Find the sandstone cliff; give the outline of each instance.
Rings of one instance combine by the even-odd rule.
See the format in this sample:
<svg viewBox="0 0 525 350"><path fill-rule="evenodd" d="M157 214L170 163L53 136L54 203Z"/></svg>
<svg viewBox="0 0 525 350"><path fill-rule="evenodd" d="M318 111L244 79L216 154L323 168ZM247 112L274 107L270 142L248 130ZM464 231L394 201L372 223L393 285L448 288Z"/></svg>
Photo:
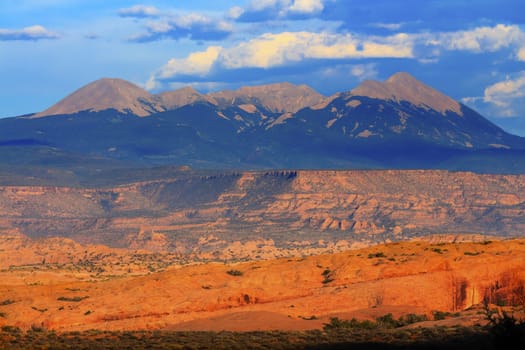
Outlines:
<svg viewBox="0 0 525 350"><path fill-rule="evenodd" d="M486 175L440 171L271 171L273 172L211 173L179 172L168 179L134 183L106 188L18 187L8 186L0 188L0 228L15 229L31 237L63 236L85 243L105 244L111 246L197 254L210 258L278 257L282 250L286 256L347 249L378 242L402 240L433 234L469 233L502 236L521 236L525 230L525 175Z"/></svg>

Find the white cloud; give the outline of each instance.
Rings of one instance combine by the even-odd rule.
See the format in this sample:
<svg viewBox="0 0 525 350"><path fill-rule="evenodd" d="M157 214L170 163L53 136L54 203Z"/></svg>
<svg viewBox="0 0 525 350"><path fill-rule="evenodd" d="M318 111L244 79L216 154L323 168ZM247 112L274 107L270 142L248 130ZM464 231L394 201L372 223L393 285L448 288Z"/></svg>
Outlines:
<svg viewBox="0 0 525 350"><path fill-rule="evenodd" d="M351 68L351 75L359 79L360 81L368 79L374 79L377 77L378 73L377 68L376 70L376 65L372 63L368 64L363 64L353 65Z"/></svg>
<svg viewBox="0 0 525 350"><path fill-rule="evenodd" d="M517 55L517 59L520 61L525 61L525 46L523 47L521 47L518 51Z"/></svg>
<svg viewBox="0 0 525 350"><path fill-rule="evenodd" d="M119 15L122 17L133 17L138 18L151 17L155 17L159 16L160 12L156 7L143 5L134 5L134 6L127 8L123 8L118 11Z"/></svg>
<svg viewBox="0 0 525 350"><path fill-rule="evenodd" d="M57 33L48 30L44 27L39 25L33 25L35 26L26 27L20 30L6 29L0 29L0 41L16 40L20 40L33 41L44 39L56 39L60 37Z"/></svg>
<svg viewBox="0 0 525 350"><path fill-rule="evenodd" d="M400 34L383 38L369 38L361 39L348 34L317 33L307 32L285 32L277 34L268 33L228 48L212 46L205 51L192 53L188 57L172 59L153 76L150 86L155 86L152 80L174 81L181 77L195 76L199 78L205 77L215 72L251 68L268 69L298 64L307 60L342 60L366 58L407 58L412 57L411 45L406 35ZM363 76L367 73L356 70L354 76ZM361 69L365 68L364 64Z"/></svg>
<svg viewBox="0 0 525 350"><path fill-rule="evenodd" d="M234 6L236 7L233 7L228 10L227 17L234 20L238 18L244 13L244 9L238 6Z"/></svg>
<svg viewBox="0 0 525 350"><path fill-rule="evenodd" d="M229 47L212 46L205 51L194 53L185 58L173 59L151 78L162 83L178 81L181 77L185 81L190 81L193 74L199 82L209 81L229 81L235 78L235 71L243 69L261 69L266 70L285 67L293 67L299 71L307 70L306 66L314 62L319 71L329 68L330 64L345 65L360 59L385 58L413 59L422 64L437 64L441 53L445 51L465 51L477 54L484 52L491 52L499 50L513 50L516 59L525 58L525 33L517 26L496 25L492 27L480 27L467 31L428 33L399 33L392 35L380 36L362 35L349 33L315 32L300 31L296 32L266 33L244 41L239 42ZM357 65L349 75L360 79L373 78L377 73L374 66ZM499 97L489 89L485 101L494 105L501 102ZM267 0L257 3L259 7L281 4L282 0ZM197 57L201 58L199 65L195 64ZM234 78L226 78L230 73ZM171 69L175 64L178 69Z"/></svg>
<svg viewBox="0 0 525 350"><path fill-rule="evenodd" d="M325 7L323 3L327 0L252 0L246 8L235 7L230 9L230 17L242 21L251 22L255 22L279 19L289 19L309 17L313 17L321 13Z"/></svg>
<svg viewBox="0 0 525 350"><path fill-rule="evenodd" d="M261 10L276 6L280 6L286 4L288 5L290 1L288 0L252 0L249 6L249 9L258 11Z"/></svg>
<svg viewBox="0 0 525 350"><path fill-rule="evenodd" d="M187 58L181 59L170 59L166 65L161 69L158 75L159 78L164 79L179 75L204 76L209 73L213 65L216 61L223 47L218 46L210 46L205 51L192 53Z"/></svg>
<svg viewBox="0 0 525 350"><path fill-rule="evenodd" d="M512 118L525 120L525 70L504 78L506 80L499 81L485 88L483 96L465 97L460 100L464 103L477 110L481 111L484 115L488 115L497 118Z"/></svg>
<svg viewBox="0 0 525 350"><path fill-rule="evenodd" d="M130 38L131 41L140 42L148 42L168 38L173 39L188 38L194 40L222 40L229 36L233 31L233 27L231 23L222 20L218 20L198 13L189 13L191 14L177 15L163 18L146 23L146 32L134 36Z"/></svg>
<svg viewBox="0 0 525 350"><path fill-rule="evenodd" d="M479 102L483 100L483 97L464 97L460 99L463 104L470 105L474 105Z"/></svg>
<svg viewBox="0 0 525 350"><path fill-rule="evenodd" d="M504 109L507 116L516 115L513 106L516 102L522 102L525 96L525 71L521 71L519 75L512 79L508 77L505 81L498 82L486 88L484 92L484 102L493 104Z"/></svg>
<svg viewBox="0 0 525 350"><path fill-rule="evenodd" d="M289 11L291 12L304 13L316 13L322 11L324 8L323 1L321 0L295 0L289 7Z"/></svg>
<svg viewBox="0 0 525 350"><path fill-rule="evenodd" d="M515 46L525 40L525 34L516 26L497 25L493 27L481 27L466 31L435 33L418 33L412 34L402 33L386 36L364 36L347 33L282 32L278 33L266 33L254 38L239 43L232 47L221 49L214 63L216 67L229 70L247 68L260 68L264 69L297 64L307 60L346 60L372 58L414 58L423 63L436 63L442 50L463 50L475 52L494 51ZM169 23L156 23L156 28L150 26L149 30L157 35L172 30L173 23L177 24L178 28L191 28L196 23L206 23L206 17L194 16L180 17L177 21ZM263 7L282 2L281 0L266 0L259 2L257 6ZM227 22L224 26L225 32L232 29ZM518 52L518 58L525 54L525 49ZM416 46L418 55L414 54ZM184 74L180 70L176 74ZM168 79L167 74L162 77Z"/></svg>
<svg viewBox="0 0 525 350"><path fill-rule="evenodd" d="M434 45L438 45L448 50L458 50L478 52L494 52L498 50L522 43L525 43L525 33L516 25L507 25L499 24L493 27L480 27L467 31L461 31L441 33L436 36L431 34L427 44Z"/></svg>
<svg viewBox="0 0 525 350"><path fill-rule="evenodd" d="M379 40L362 40L349 34L314 33L310 32L285 32L276 34L264 34L258 37L223 51L220 57L222 66L229 69L242 68L269 68L310 59L345 59L379 57L412 57L411 47L404 42L402 36L389 37Z"/></svg>
<svg viewBox="0 0 525 350"><path fill-rule="evenodd" d="M370 25L373 27L375 27L389 30L394 31L401 29L405 24L406 23L374 23Z"/></svg>

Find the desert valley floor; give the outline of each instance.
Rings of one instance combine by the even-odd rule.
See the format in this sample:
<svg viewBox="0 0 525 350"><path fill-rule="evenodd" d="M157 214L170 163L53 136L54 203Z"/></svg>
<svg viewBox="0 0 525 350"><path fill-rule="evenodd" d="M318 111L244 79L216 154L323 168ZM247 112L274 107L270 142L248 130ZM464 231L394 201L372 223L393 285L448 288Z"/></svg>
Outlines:
<svg viewBox="0 0 525 350"><path fill-rule="evenodd" d="M232 334L236 342L252 332L286 338L274 341L305 348L317 339L327 346L372 339L381 344L411 344L419 340L439 342L444 334L459 338L464 346L465 333L482 334L468 345L486 342L489 305L522 317L519 306L525 302L525 241L519 235L524 226L523 175L486 175L440 171L289 171L230 173L193 172L183 168L167 178L106 186L6 185L0 188L2 234L0 240L0 336L10 348L35 347L35 339L58 339L67 345L77 333L82 341L111 341L131 332L148 343L158 331L168 338L175 334L213 339L219 334ZM332 328L373 333L334 335ZM386 324L388 332L383 337L380 328ZM394 326L402 332L388 330Z"/></svg>

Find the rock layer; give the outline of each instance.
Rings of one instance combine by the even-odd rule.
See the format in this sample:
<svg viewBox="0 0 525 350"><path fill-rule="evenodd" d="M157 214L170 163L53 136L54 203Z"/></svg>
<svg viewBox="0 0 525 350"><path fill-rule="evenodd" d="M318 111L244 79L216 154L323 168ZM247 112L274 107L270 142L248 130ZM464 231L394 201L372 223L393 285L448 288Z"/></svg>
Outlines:
<svg viewBox="0 0 525 350"><path fill-rule="evenodd" d="M112 246L196 254L209 258L275 257L281 254L295 255L338 250L381 242L400 240L440 233L469 233L500 236L521 236L525 230L525 175L486 175L440 171L286 171L230 173L202 173L187 171L173 174L169 179L140 182L104 188L4 186L0 188L0 228L15 229L31 237L64 236L85 243L94 243Z"/></svg>

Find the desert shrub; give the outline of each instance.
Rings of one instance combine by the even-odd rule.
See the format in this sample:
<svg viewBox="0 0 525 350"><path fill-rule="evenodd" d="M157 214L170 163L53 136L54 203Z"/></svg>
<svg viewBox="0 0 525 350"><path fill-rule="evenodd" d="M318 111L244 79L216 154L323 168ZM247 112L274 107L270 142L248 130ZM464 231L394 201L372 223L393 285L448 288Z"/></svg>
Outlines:
<svg viewBox="0 0 525 350"><path fill-rule="evenodd" d="M329 323L325 323L323 326L323 330L328 331L338 330L345 329L373 329L377 328L377 324L369 320L359 321L353 317L351 320L342 320L336 317L331 317Z"/></svg>
<svg viewBox="0 0 525 350"><path fill-rule="evenodd" d="M399 321L398 321L394 319L392 314L390 313L389 313L382 316L377 317L376 320L377 324L382 328L396 328L400 326Z"/></svg>
<svg viewBox="0 0 525 350"><path fill-rule="evenodd" d="M382 316L377 317L376 320L378 327L383 328L391 329L392 328L397 328L416 323L421 322L429 320L426 315L409 314L402 316L396 320L391 313L389 313Z"/></svg>
<svg viewBox="0 0 525 350"><path fill-rule="evenodd" d="M49 310L46 308L40 309L34 306L31 307L31 308L36 311L38 311L42 313L46 312L47 311Z"/></svg>
<svg viewBox="0 0 525 350"><path fill-rule="evenodd" d="M5 300L1 302L0 301L0 306L4 306L9 305L14 303L14 301L10 299L7 299Z"/></svg>
<svg viewBox="0 0 525 350"><path fill-rule="evenodd" d="M303 316L298 316L304 320L316 320L318 319L317 316L313 315L309 317Z"/></svg>
<svg viewBox="0 0 525 350"><path fill-rule="evenodd" d="M37 324L32 324L30 328L30 331L35 332L44 332L46 330L43 326L35 325Z"/></svg>
<svg viewBox="0 0 525 350"><path fill-rule="evenodd" d="M472 252L466 251L465 250L464 255L469 256L475 256L480 254L480 252Z"/></svg>
<svg viewBox="0 0 525 350"><path fill-rule="evenodd" d="M89 296L85 296L81 297L82 296L67 297L62 296L57 298L57 300L61 301L74 302L79 302L85 299L89 298Z"/></svg>
<svg viewBox="0 0 525 350"><path fill-rule="evenodd" d="M432 311L433 319L436 320L444 320L448 317L455 316L459 316L459 313L453 314L449 312L440 311L436 310L437 311Z"/></svg>
<svg viewBox="0 0 525 350"><path fill-rule="evenodd" d="M20 328L13 326L5 325L0 328L3 332L10 333L19 333L21 332Z"/></svg>
<svg viewBox="0 0 525 350"><path fill-rule="evenodd" d="M487 303L485 301L484 306L485 315L489 322L488 325L488 330L491 336L496 349L525 349L525 320L516 318L514 315L500 309L490 309Z"/></svg>
<svg viewBox="0 0 525 350"><path fill-rule="evenodd" d="M415 323L426 321L428 320L427 316L423 314L421 315L413 314L411 313L400 317L399 322L402 323L403 326Z"/></svg>
<svg viewBox="0 0 525 350"><path fill-rule="evenodd" d="M228 270L226 273L233 276L242 276L243 274L243 272L239 270L237 270L231 269L233 270Z"/></svg>
<svg viewBox="0 0 525 350"><path fill-rule="evenodd" d="M368 258L370 259L375 258L386 258L386 255L382 252L378 252L376 253L372 253L368 254Z"/></svg>
<svg viewBox="0 0 525 350"><path fill-rule="evenodd" d="M6 317L6 313L4 312L0 312L0 318L5 318Z"/></svg>
<svg viewBox="0 0 525 350"><path fill-rule="evenodd" d="M331 282L335 279L332 276L332 271L329 269L325 269L322 274L322 275L324 278L322 282L324 284L326 284Z"/></svg>

